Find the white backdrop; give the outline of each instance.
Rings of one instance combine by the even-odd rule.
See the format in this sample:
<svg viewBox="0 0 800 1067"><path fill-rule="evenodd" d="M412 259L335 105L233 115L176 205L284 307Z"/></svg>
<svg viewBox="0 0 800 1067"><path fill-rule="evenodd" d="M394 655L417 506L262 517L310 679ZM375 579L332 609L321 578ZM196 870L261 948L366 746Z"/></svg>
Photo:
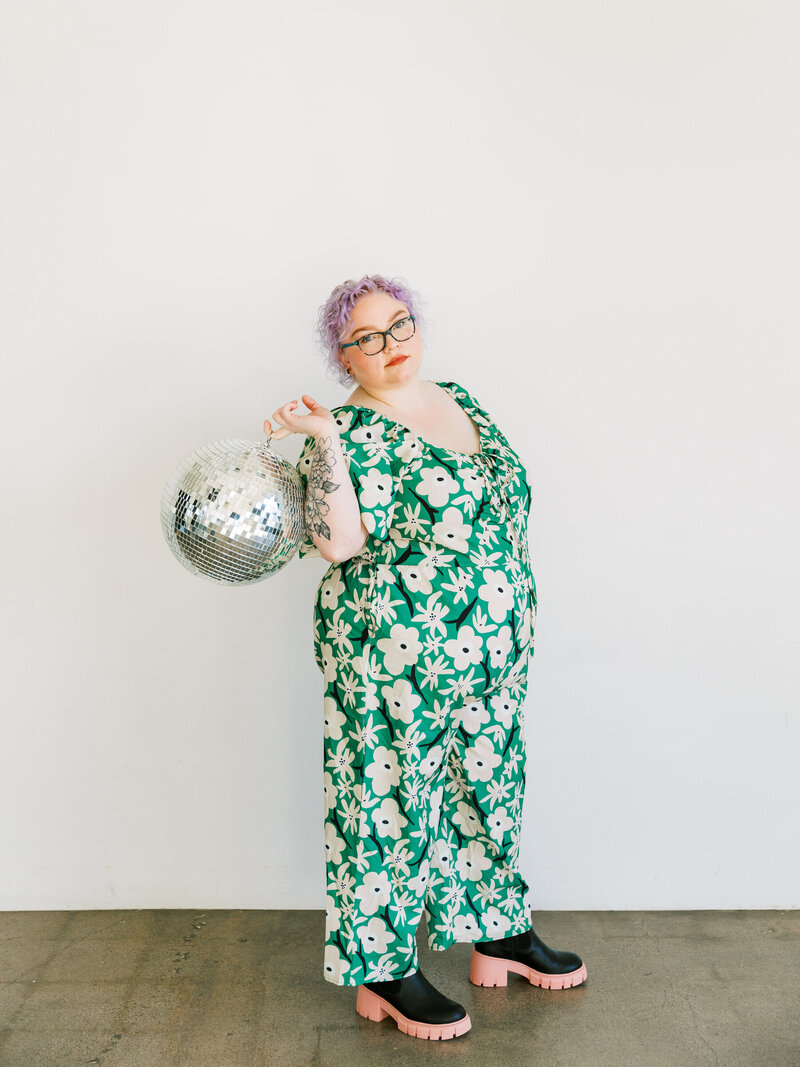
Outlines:
<svg viewBox="0 0 800 1067"><path fill-rule="evenodd" d="M0 908L11 909L158 907L324 908L321 682L312 654L312 603L325 560L296 560L271 580L247 589L223 589L189 575L172 557L159 529L161 486L186 453L217 437L261 438L263 418L305 391L332 407L349 391L327 379L311 335L318 307L338 282L376 272L403 278L426 299L423 378L461 381L492 414L526 463L533 490L530 541L540 605L525 724L529 750L522 867L540 909L779 908L800 906L800 851L797 847L800 624L797 386L799 10L787 0L567 3L494 2L324 3L2 0L3 629ZM303 441L295 436L278 444L293 463Z"/></svg>

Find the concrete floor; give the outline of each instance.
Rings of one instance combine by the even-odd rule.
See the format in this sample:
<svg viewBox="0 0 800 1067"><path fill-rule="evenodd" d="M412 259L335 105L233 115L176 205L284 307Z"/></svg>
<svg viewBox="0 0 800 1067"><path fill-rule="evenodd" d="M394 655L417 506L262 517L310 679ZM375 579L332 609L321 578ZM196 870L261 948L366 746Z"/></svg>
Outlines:
<svg viewBox="0 0 800 1067"><path fill-rule="evenodd" d="M436 986L465 1006L474 1023L470 1033L446 1042L424 1041L399 1033L391 1020L373 1023L355 1014L355 988L334 986L322 978L323 913L319 911L130 911L0 912L0 1066L5 1067L71 1067L90 1063L119 1067L245 1067L267 1064L349 1067L449 1062L482 1067L667 1067L709 1065L724 1067L800 1067L800 911L656 912L533 912L533 927L550 947L577 951L588 965L588 982L572 990L542 990L511 974L507 988L472 987L467 978L471 945L459 944L440 954L424 948L424 921L418 932L421 968Z"/></svg>

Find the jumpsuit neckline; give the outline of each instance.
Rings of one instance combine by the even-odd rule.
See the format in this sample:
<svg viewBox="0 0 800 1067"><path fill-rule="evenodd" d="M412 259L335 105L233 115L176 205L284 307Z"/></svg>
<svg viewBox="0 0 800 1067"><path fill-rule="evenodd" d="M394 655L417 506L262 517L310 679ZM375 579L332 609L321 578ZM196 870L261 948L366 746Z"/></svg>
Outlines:
<svg viewBox="0 0 800 1067"><path fill-rule="evenodd" d="M369 411L388 422L405 430L428 448L446 452L452 455L474 460L476 457L485 455L484 444L484 428L473 417L468 411L471 420L478 430L479 436L479 448L471 453L465 453L439 445L434 444L426 440L409 427L377 410L364 405L352 404L341 404L332 410L351 409ZM466 408L443 382L434 382L456 401L465 412Z"/></svg>

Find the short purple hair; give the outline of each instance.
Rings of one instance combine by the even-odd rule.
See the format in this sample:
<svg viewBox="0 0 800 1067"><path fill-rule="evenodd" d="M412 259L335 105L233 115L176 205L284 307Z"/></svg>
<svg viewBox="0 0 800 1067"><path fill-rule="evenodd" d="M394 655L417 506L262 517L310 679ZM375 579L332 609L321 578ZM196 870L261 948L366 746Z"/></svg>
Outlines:
<svg viewBox="0 0 800 1067"><path fill-rule="evenodd" d="M383 291L405 304L410 314L414 315L416 330L421 330L423 323L421 311L421 298L401 279L387 279L378 274L364 276L358 280L349 279L336 287L319 310L316 335L323 352L329 377L343 385L351 384L356 380L346 372L339 356L341 339L346 332L352 309L358 299L368 293Z"/></svg>

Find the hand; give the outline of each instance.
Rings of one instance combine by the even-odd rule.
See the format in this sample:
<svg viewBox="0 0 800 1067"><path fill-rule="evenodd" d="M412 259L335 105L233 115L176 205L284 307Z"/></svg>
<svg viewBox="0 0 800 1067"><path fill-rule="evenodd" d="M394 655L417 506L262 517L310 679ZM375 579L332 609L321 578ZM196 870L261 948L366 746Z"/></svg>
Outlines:
<svg viewBox="0 0 800 1067"><path fill-rule="evenodd" d="M338 433L338 426L332 413L307 394L302 394L302 401L311 413L303 415L294 413L299 401L294 400L285 404L274 412L273 419L279 424L279 428L272 432L270 419L264 420L264 432L272 434L273 439L278 440L292 433L301 433L307 436L318 437L323 434Z"/></svg>

